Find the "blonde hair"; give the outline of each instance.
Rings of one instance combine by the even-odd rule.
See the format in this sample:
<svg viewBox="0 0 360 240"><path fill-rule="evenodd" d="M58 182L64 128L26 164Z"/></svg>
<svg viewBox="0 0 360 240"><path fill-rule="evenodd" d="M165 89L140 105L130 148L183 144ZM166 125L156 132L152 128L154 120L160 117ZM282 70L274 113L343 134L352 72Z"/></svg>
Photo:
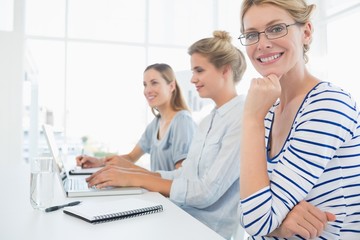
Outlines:
<svg viewBox="0 0 360 240"><path fill-rule="evenodd" d="M241 79L246 69L246 61L244 56L242 52L231 43L231 38L228 32L224 31L213 31L213 37L199 40L191 45L188 49L188 54L191 55L194 53L198 53L202 55L208 59L210 63L214 65L218 69L226 65L230 65L233 72L234 83L238 83Z"/></svg>
<svg viewBox="0 0 360 240"><path fill-rule="evenodd" d="M246 13L253 5L257 5L257 6L265 4L270 4L274 6L278 7L288 12L290 16L294 19L296 23L300 24L304 24L310 21L311 16L317 5L313 4L308 5L305 0L290 0L292 1L286 0L243 0L241 8L241 15L240 13L242 23L241 24L241 30L242 34L244 31L243 18ZM308 57L306 53L310 48L311 39L309 44L304 44L303 49L304 59L306 64L308 61Z"/></svg>
<svg viewBox="0 0 360 240"><path fill-rule="evenodd" d="M174 71L173 70L168 64L162 63L154 63L156 64L149 65L144 71L144 73L149 70L152 69L160 73L161 77L169 84L172 82L175 82L175 89L172 93L171 99L170 102L172 109L176 111L186 110L190 111L184 99L180 88L177 83ZM152 107L151 109L153 114L157 117L161 117L157 110L156 108Z"/></svg>

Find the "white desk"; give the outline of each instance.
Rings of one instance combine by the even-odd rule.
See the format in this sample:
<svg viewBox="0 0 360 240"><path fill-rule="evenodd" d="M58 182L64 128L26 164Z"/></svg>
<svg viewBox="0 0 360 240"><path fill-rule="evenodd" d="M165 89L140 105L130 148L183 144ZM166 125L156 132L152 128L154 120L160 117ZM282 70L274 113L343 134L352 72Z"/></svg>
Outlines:
<svg viewBox="0 0 360 240"><path fill-rule="evenodd" d="M26 239L37 240L43 240L48 239L55 240L74 239L99 240L103 239L110 240L114 239L129 240L163 240L193 240L200 240L204 239L209 240L219 240L223 238L212 230L188 214L169 200L158 193L150 192L139 195L107 197L65 198L62 193L58 179L56 177L54 205L61 204L76 200L87 201L98 201L129 197L145 199L162 204L164 208L163 212L127 219L117 221L94 225L63 213L62 210L46 213L32 208L29 201L29 188L30 182L29 166L17 159L18 162L11 165L0 163L1 174L0 177L2 188L0 200L0 239L9 240L22 240Z"/></svg>

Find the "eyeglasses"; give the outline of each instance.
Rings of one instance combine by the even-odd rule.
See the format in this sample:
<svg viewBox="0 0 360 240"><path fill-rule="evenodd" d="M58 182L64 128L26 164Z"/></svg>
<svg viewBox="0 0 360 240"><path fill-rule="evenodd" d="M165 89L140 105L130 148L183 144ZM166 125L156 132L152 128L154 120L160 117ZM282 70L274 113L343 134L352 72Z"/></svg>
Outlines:
<svg viewBox="0 0 360 240"><path fill-rule="evenodd" d="M298 23L289 24L281 23L279 24L273 25L266 28L264 31L260 32L251 32L245 33L240 35L239 39L242 45L247 46L255 44L260 41L259 40L260 37L259 37L261 33L264 33L266 37L270 40L279 38L283 37L288 34L288 29L286 29L290 26L296 25Z"/></svg>

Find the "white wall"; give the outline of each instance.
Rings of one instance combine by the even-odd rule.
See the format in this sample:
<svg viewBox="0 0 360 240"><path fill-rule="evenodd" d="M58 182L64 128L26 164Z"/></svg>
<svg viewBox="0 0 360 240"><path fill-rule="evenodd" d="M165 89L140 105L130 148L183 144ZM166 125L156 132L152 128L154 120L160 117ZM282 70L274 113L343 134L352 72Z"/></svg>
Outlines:
<svg viewBox="0 0 360 240"><path fill-rule="evenodd" d="M14 0L14 31L10 31L6 32L0 31L0 113L0 144L1 162L22 161L22 103L23 63L24 41L24 29L23 14L19 11L23 11L24 7L24 0Z"/></svg>

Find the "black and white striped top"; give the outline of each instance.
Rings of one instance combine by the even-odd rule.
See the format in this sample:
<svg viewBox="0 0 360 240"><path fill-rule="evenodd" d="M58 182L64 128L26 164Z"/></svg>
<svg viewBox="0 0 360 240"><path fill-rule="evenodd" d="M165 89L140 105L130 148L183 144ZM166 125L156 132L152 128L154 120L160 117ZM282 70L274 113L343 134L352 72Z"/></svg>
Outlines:
<svg viewBox="0 0 360 240"><path fill-rule="evenodd" d="M336 221L329 223L323 233L318 239L360 239L360 145L359 108L349 94L340 88L326 82L321 82L311 90L305 98L297 113L286 141L279 154L272 158L268 158L268 172L271 180L270 187L262 189L240 202L239 209L241 214L240 220L247 232L253 235L252 239L274 239L255 236L263 236L271 232L279 226L289 211L300 201L304 199L324 211L336 214ZM268 150L271 129L274 116L274 110L280 103L276 103L270 110L265 119L265 145ZM303 239L299 236L293 239Z"/></svg>

